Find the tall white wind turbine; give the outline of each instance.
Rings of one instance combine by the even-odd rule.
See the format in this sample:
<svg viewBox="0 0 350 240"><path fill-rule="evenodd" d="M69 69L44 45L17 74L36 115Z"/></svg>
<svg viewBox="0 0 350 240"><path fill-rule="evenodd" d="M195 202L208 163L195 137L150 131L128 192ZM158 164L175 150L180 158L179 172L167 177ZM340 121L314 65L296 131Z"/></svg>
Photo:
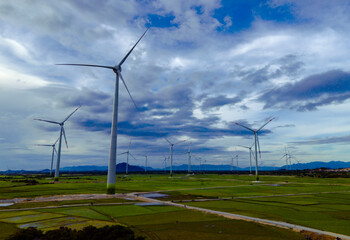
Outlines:
<svg viewBox="0 0 350 240"><path fill-rule="evenodd" d="M52 120L34 119L34 120L46 122L60 125L60 129L59 144L57 156L56 166L55 175L55 181L58 181L59 175L60 161L61 155L61 151L62 135L64 136L66 145L68 149L68 146L67 141L64 128L64 124L80 107L80 106L77 108L70 114L61 122L51 121Z"/></svg>
<svg viewBox="0 0 350 240"><path fill-rule="evenodd" d="M56 64L59 65L82 66L90 67L105 68L113 70L116 75L115 89L114 98L113 112L111 132L111 140L109 156L108 172L107 181L107 194L115 194L116 172L116 166L117 144L117 134L118 112L118 106L119 84L119 77L120 77L128 93L136 108L137 108L135 102L132 97L124 80L123 76L121 74L122 69L121 66L129 56L136 46L146 33L149 29L148 27L139 39L133 46L130 50L118 64L114 66L95 65L85 64Z"/></svg>
<svg viewBox="0 0 350 240"><path fill-rule="evenodd" d="M52 176L52 172L53 166L54 157L55 151L57 155L57 151L55 146L59 139L59 138L54 142L56 143L49 145L51 144L36 144L36 146L45 146L52 147L52 154L51 163L50 172L50 176Z"/></svg>
<svg viewBox="0 0 350 240"><path fill-rule="evenodd" d="M254 146L254 142L253 145L250 147L239 145L238 146L249 149L250 161L250 175L252 172L252 156L253 152L252 151L252 147Z"/></svg>
<svg viewBox="0 0 350 240"><path fill-rule="evenodd" d="M161 134L160 135L169 143L170 147L170 176L174 175L173 174L173 146L186 141L188 140L184 140L174 143L170 142L166 137Z"/></svg>
<svg viewBox="0 0 350 240"><path fill-rule="evenodd" d="M254 133L255 145L255 156L256 170L255 168L256 181L259 181L258 168L258 156L257 152L259 147L259 151L260 157L261 159L261 154L259 141L258 136L258 132L270 122L275 118L273 118L269 120L258 129L256 130L253 129L245 126L236 122L235 124L247 129L253 132Z"/></svg>

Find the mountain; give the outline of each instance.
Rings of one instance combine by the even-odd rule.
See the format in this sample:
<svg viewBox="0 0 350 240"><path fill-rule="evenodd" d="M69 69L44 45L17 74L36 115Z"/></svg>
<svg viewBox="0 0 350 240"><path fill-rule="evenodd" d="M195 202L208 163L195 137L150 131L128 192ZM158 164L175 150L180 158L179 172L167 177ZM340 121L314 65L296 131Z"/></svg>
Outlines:
<svg viewBox="0 0 350 240"><path fill-rule="evenodd" d="M304 163L296 164L292 164L292 170L297 170L295 169L301 170L310 169L325 168L334 169L345 168L349 168L350 166L350 162L335 161L327 162L323 162L318 161L314 162ZM286 168L285 164L284 166L280 167L280 169L286 169Z"/></svg>
<svg viewBox="0 0 350 240"><path fill-rule="evenodd" d="M90 165L86 165L84 166L80 166L64 167L60 169L60 172L105 172L109 169L108 168L107 166L98 166ZM143 172L144 170L144 168L137 166L132 165L128 165L128 172ZM126 163L120 163L116 165L116 172L121 173L126 171Z"/></svg>
<svg viewBox="0 0 350 240"><path fill-rule="evenodd" d="M346 168L350 168L350 162L335 161L327 162L318 162L303 163L297 164L292 164L292 170L300 170L311 169L326 168L333 169ZM83 165L85 166L78 166L64 167L60 169L60 172L107 172L108 168L107 166ZM191 165L191 171L231 171L231 165L222 165L202 164L201 166L197 165ZM45 173L49 173L49 169L45 169L41 170L14 170L0 171L0 174L24 174ZM281 167L263 166L259 166L259 170L267 171L280 170L285 170L286 166L285 165ZM139 166L129 165L127 170L130 172L144 172L144 168ZM116 165L116 170L119 174L125 172L126 167L126 163L120 163ZM187 171L188 167L187 164L181 164L183 165L173 166L173 171ZM170 167L165 168L157 168L147 167L147 171L169 171ZM239 171L249 171L249 167L245 167L243 168L239 168ZM237 171L236 167L233 165L233 171ZM252 171L255 171L255 167L252 165Z"/></svg>
<svg viewBox="0 0 350 240"><path fill-rule="evenodd" d="M142 167L130 165L128 165L128 172L144 172L144 168ZM116 172L118 173L122 173L126 172L126 163L120 163L116 165Z"/></svg>

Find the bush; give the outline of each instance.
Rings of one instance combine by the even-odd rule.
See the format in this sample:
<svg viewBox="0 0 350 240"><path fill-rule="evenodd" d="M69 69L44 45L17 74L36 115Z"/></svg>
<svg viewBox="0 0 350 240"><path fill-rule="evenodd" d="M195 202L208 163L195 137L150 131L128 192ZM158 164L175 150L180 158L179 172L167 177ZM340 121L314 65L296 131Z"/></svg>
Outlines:
<svg viewBox="0 0 350 240"><path fill-rule="evenodd" d="M142 240L146 238L142 237L135 237L134 232L130 228L119 225L113 225L111 226L106 226L99 228L92 226L88 226L83 229L79 231L65 227L62 227L58 229L48 231L45 233L42 231L32 227L26 229L22 229L13 235L7 238L7 240L103 240Z"/></svg>

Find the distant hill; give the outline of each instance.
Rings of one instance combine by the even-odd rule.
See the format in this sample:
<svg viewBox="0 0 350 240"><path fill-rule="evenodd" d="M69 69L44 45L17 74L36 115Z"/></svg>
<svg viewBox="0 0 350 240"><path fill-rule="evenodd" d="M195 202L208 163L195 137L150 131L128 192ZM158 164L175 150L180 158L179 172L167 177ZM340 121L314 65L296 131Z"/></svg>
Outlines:
<svg viewBox="0 0 350 240"><path fill-rule="evenodd" d="M321 162L316 162L304 163L296 164L292 164L292 170L300 170L311 169L326 168L333 169L346 168L350 168L350 162L335 161L327 162ZM107 166L83 165L85 166L78 166L64 167L60 169L60 172L107 172L108 168ZM200 166L198 165L191 165L191 171L230 171L231 167L230 165L222 165L204 164ZM0 174L21 174L44 173L49 173L49 169L45 169L41 170L13 170L1 171ZM259 166L259 170L269 171L276 170L285 170L286 166L285 165L281 167L265 166ZM129 165L128 170L130 172L143 172L144 168L139 166ZM126 167L126 163L120 163L116 165L116 172L121 173L125 172ZM187 164L181 164L183 165L173 166L173 171L187 171L188 167ZM147 167L147 171L169 171L170 167L165 168L157 168ZM249 171L249 167L246 167L237 169L240 171ZM233 165L233 171L237 171L236 167ZM256 167L252 166L252 171L254 171Z"/></svg>
<svg viewBox="0 0 350 240"><path fill-rule="evenodd" d="M60 172L95 172L93 171L100 172L104 172L108 170L108 167L106 166L101 166L87 165L85 166L80 166L64 167L60 169ZM144 171L144 168L137 166L132 165L128 165L128 172L140 172ZM120 163L116 165L116 172L121 173L126 171L126 163Z"/></svg>
<svg viewBox="0 0 350 240"><path fill-rule="evenodd" d="M296 164L292 164L292 170L297 170L295 169L301 170L310 169L325 168L334 169L345 168L349 168L350 166L350 162L335 161L327 162L322 162L318 161L316 162L304 163ZM280 167L281 169L285 169L287 165L283 165L285 166Z"/></svg>

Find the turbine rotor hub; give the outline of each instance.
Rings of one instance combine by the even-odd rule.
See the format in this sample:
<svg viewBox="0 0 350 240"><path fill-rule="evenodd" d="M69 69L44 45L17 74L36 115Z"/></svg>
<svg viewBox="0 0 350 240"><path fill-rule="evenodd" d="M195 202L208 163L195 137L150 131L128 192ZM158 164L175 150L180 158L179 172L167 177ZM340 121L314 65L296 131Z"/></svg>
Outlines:
<svg viewBox="0 0 350 240"><path fill-rule="evenodd" d="M114 65L113 71L117 74L122 71L121 66L120 65L116 65L115 67Z"/></svg>

